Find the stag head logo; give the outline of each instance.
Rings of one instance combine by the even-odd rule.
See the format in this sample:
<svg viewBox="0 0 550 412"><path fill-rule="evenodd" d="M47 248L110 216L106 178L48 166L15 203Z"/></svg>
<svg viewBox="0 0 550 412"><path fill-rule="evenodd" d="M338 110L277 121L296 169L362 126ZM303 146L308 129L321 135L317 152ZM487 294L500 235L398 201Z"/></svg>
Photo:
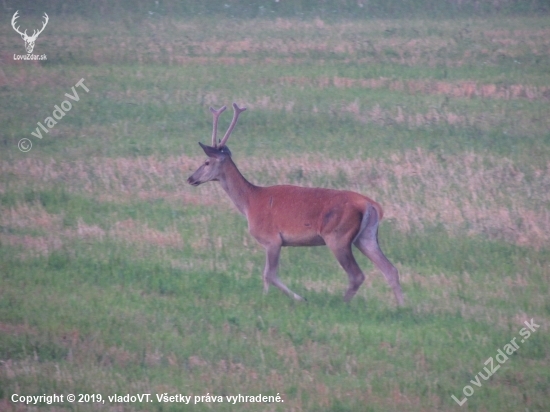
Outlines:
<svg viewBox="0 0 550 412"><path fill-rule="evenodd" d="M34 48L36 39L46 26L49 20L48 16L45 12L43 17L44 19L43 25L41 29L37 31L38 30L33 30L32 36L27 36L27 29L23 33L19 30L19 26L16 27L16 21L19 16L18 15L19 11L16 11L12 18L12 21L11 21L13 29L19 34L20 34L25 43L25 47L28 54L32 53Z"/></svg>

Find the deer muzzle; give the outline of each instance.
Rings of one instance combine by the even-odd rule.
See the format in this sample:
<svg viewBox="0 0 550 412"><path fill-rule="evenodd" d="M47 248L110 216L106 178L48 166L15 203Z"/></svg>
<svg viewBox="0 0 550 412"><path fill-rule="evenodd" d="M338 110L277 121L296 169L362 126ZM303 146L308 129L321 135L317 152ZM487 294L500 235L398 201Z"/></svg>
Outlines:
<svg viewBox="0 0 550 412"><path fill-rule="evenodd" d="M197 186L201 184L201 182L195 179L192 174L187 180L188 183L193 186Z"/></svg>

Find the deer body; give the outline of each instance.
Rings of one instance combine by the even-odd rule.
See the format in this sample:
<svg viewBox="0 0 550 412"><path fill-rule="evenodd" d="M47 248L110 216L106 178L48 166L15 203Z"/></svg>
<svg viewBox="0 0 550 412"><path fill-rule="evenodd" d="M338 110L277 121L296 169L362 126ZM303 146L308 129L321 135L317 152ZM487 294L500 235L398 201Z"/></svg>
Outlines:
<svg viewBox="0 0 550 412"><path fill-rule="evenodd" d="M196 186L207 181L217 180L238 209L248 220L249 233L266 249L266 262L263 275L264 289L266 294L271 283L296 300L304 300L280 281L277 274L281 246L316 246L327 245L348 275L349 283L344 299L348 302L356 293L365 277L353 256L351 247L352 243L382 271L393 290L399 305L404 303L397 270L385 256L378 245L377 234L379 222L383 215L381 206L370 198L351 191L283 185L263 187L253 185L244 178L231 158L231 153L225 145L231 131L236 123L239 113L245 110L234 104L235 115L232 123L222 142L216 144L217 117L226 109L211 110L214 116L213 146L206 146L199 143L209 158L188 180L190 184Z"/></svg>

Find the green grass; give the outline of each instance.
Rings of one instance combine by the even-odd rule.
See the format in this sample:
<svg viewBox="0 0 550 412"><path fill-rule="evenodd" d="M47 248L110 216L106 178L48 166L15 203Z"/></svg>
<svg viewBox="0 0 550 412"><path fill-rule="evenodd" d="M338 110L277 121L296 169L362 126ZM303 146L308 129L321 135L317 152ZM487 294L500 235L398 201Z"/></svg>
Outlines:
<svg viewBox="0 0 550 412"><path fill-rule="evenodd" d="M102 407L132 410L182 410L178 403L159 403L155 395L280 395L285 403L237 405L246 410L357 411L416 411L460 409L450 395L463 399L462 390L487 365L483 363L519 333L527 319L541 325L500 368L467 399L467 409L483 411L544 410L548 399L550 235L550 172L548 24L548 16L469 18L451 20L411 19L251 19L155 17L136 27L137 16L129 13L115 23L78 17L54 20L37 42L36 53L47 53L49 59L41 65L8 62L0 68L0 328L0 410L24 410L10 401L12 394L35 395L59 393L152 394L153 403L107 403ZM207 106L229 105L233 100L248 107L229 142L236 164L251 181L265 185L285 183L356 190L381 202L386 213L379 235L383 250L399 269L406 298L405 308L396 308L390 288L365 256L356 256L368 279L349 305L342 302L347 277L327 248L284 248L279 273L289 287L309 300L306 304L295 303L274 288L262 295L263 250L247 232L247 225L215 182L194 189L184 181L203 159L196 141L209 142L211 119ZM82 77L90 92L79 90L80 100L41 140L29 134L54 110ZM1 49L22 54L22 41L8 26L0 28ZM46 406L49 410L96 410L91 402ZM30 138L34 147L26 154L16 149L20 138ZM233 411L237 406L226 402L211 409ZM227 127L231 115L220 118L220 129ZM210 404L198 403L193 409L210 410Z"/></svg>

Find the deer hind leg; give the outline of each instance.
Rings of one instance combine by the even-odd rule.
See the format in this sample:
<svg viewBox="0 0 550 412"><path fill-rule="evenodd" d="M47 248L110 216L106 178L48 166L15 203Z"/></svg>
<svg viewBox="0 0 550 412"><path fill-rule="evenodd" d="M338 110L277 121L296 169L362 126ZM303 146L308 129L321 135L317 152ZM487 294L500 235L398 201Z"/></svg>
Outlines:
<svg viewBox="0 0 550 412"><path fill-rule="evenodd" d="M268 292L270 284L272 284L278 288L290 297L298 301L305 301L305 299L292 291L279 279L277 274L278 270L279 259L281 248L280 244L275 246L266 246L266 262L263 274L264 294Z"/></svg>
<svg viewBox="0 0 550 412"><path fill-rule="evenodd" d="M351 248L351 243L332 242L328 241L327 245L348 275L349 283L348 288L344 295L344 300L348 302L354 297L365 278L365 276L354 258Z"/></svg>
<svg viewBox="0 0 550 412"><path fill-rule="evenodd" d="M379 220L377 210L370 204L363 219L364 228L355 239L354 244L363 254L369 258L378 269L382 272L393 291L399 306L404 305L404 300L399 278L398 270L395 267L386 257L379 246L378 239L378 230Z"/></svg>

